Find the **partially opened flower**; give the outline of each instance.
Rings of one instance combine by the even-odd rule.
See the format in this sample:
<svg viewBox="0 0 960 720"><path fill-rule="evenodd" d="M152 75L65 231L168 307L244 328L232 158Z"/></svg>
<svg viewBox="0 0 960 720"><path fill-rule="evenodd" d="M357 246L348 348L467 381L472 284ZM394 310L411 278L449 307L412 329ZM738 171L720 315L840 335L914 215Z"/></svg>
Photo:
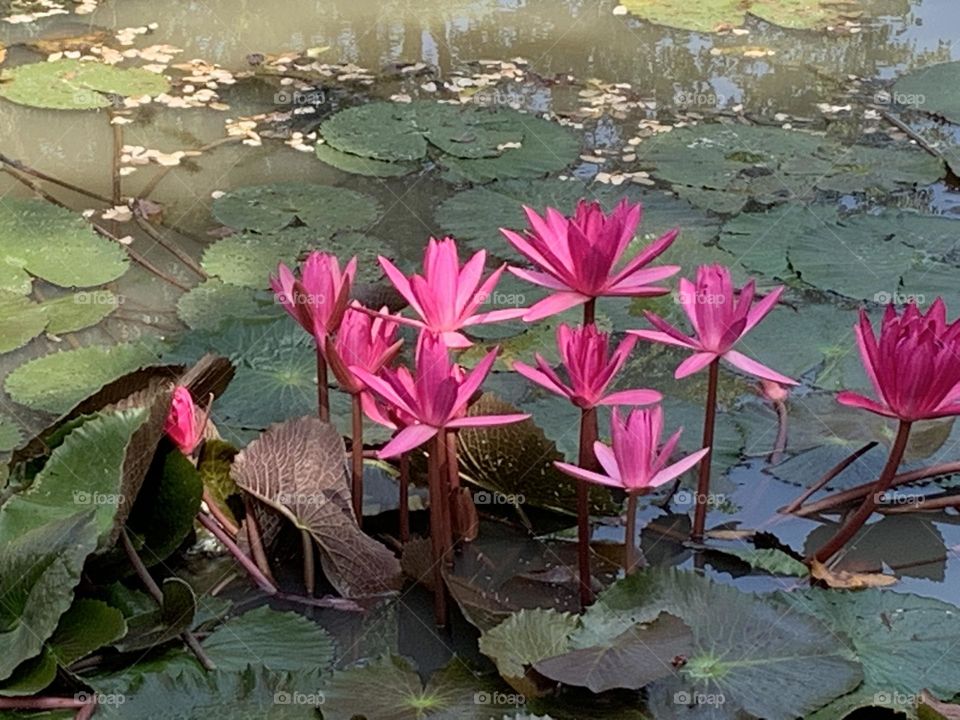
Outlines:
<svg viewBox="0 0 960 720"><path fill-rule="evenodd" d="M177 386L174 391L170 408L164 426L165 433L184 455L191 456L203 438L208 416L208 411L201 411L195 404L189 390L182 386Z"/></svg>
<svg viewBox="0 0 960 720"><path fill-rule="evenodd" d="M462 372L451 360L446 346L440 337L424 331L418 342L415 361L415 375L404 367L382 369L379 377L359 367L350 368L366 386L382 400L394 406L405 415L413 418L414 422L403 427L397 434L379 453L380 458L390 458L423 444L445 428L476 427L508 424L529 418L529 414L517 414L486 416L466 416L465 411L472 396L479 388L491 369L497 353L496 348L487 354L469 373Z"/></svg>
<svg viewBox="0 0 960 720"><path fill-rule="evenodd" d="M455 239L447 237L442 240L430 239L423 259L423 275L415 274L408 278L388 259L381 256L379 260L387 276L420 318L416 319L397 317L397 321L440 335L447 346L453 348L468 347L473 343L459 331L466 327L518 318L526 311L521 307L477 313L478 309L493 296L493 291L505 268L505 264L494 271L486 280L482 278L486 260L486 251L479 251L461 266Z"/></svg>
<svg viewBox="0 0 960 720"><path fill-rule="evenodd" d="M346 311L335 338L327 337L325 351L331 369L344 391L353 394L361 393L365 388L364 383L352 372L351 367L360 367L372 374L377 374L384 367L394 360L400 350L403 341L397 338L397 323L390 319L389 310L385 306L375 315L363 311L357 302Z"/></svg>
<svg viewBox="0 0 960 720"><path fill-rule="evenodd" d="M598 441L594 445L594 451L604 473L593 472L568 463L554 462L557 467L573 477L598 484L620 488L631 494L640 494L675 479L696 465L708 452L708 448L701 449L672 464L668 464L679 440L682 430L678 429L661 447L660 443L663 427L663 410L659 404L651 408L633 409L624 421L617 407L613 410L611 424L612 448Z"/></svg>
<svg viewBox="0 0 960 720"><path fill-rule="evenodd" d="M529 207L524 207L530 228L523 234L507 229L500 230L514 248L538 269L534 270L510 267L510 272L525 280L552 290L553 294L532 306L523 316L524 321L534 321L603 296L626 296L637 297L662 295L669 292L668 288L654 285L679 271L679 266L673 265L646 267L669 247L679 233L678 229L671 230L647 246L633 258L616 270L623 254L634 237L642 216L642 206L623 199L608 216L597 202L580 201L572 217L565 217L555 208L548 208L543 218Z"/></svg>
<svg viewBox="0 0 960 720"><path fill-rule="evenodd" d="M741 370L762 379L788 385L797 385L795 381L771 369L733 349L736 344L773 309L783 291L781 286L755 302L755 284L752 280L739 290L734 288L729 269L721 265L698 267L695 284L681 278L678 299L694 330L694 335L688 336L650 311L644 313L656 330L632 330L627 332L643 339L693 350L693 354L676 368L675 377L679 379L702 370L720 357Z"/></svg>
<svg viewBox="0 0 960 720"><path fill-rule="evenodd" d="M567 377L566 383L539 353L535 355L537 368L516 361L512 368L524 377L554 393L565 397L580 408L590 408L600 405L645 405L659 402L662 397L658 391L647 389L636 389L607 393L608 387L625 362L636 341L634 337L628 337L611 353L608 333L600 331L592 324L573 329L562 323L557 329L556 338L559 352Z"/></svg>
<svg viewBox="0 0 960 720"><path fill-rule="evenodd" d="M875 337L868 315L862 309L855 330L862 363L872 384L876 400L851 391L839 392L838 401L845 405L862 408L877 414L906 421L913 421L960 415L960 319L948 324L946 320L946 307L938 297L924 315L914 303L908 304L900 317L892 304L887 307L881 322L879 337Z"/></svg>
<svg viewBox="0 0 960 720"><path fill-rule="evenodd" d="M349 297L356 270L357 261L354 256L341 271L337 257L328 253L312 252L301 265L299 278L283 263L278 264L278 274L270 277L270 283L277 299L291 316L309 333L313 335L320 347L326 338L338 329L349 303Z"/></svg>

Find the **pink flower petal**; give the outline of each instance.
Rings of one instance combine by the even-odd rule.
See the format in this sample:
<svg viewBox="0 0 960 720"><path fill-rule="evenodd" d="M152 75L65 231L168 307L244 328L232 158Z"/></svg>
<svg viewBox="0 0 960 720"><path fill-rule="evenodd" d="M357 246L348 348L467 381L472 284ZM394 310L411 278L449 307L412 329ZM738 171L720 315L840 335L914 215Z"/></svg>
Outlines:
<svg viewBox="0 0 960 720"><path fill-rule="evenodd" d="M385 446L377 454L379 459L389 459L420 446L439 433L438 428L421 424L414 424L404 428Z"/></svg>
<svg viewBox="0 0 960 720"><path fill-rule="evenodd" d="M447 428L482 427L495 426L520 422L530 418L530 414L507 414L503 415L468 416L452 420L447 424Z"/></svg>
<svg viewBox="0 0 960 720"><path fill-rule="evenodd" d="M555 290L569 290L570 288L564 283L548 273L529 270L517 267L511 266L507 268L513 275L533 284L538 285Z"/></svg>
<svg viewBox="0 0 960 720"><path fill-rule="evenodd" d="M850 391L842 391L835 396L838 402L846 406L863 409L887 417L897 417L888 407L876 401L858 393Z"/></svg>
<svg viewBox="0 0 960 720"><path fill-rule="evenodd" d="M734 350L730 350L722 355L728 362L743 371L762 379L771 380L782 384L791 385L798 385L798 382L777 372L758 362Z"/></svg>
<svg viewBox="0 0 960 720"><path fill-rule="evenodd" d="M704 448L696 452L671 465L656 473L650 480L649 487L657 487L673 480L698 464L710 450L710 448Z"/></svg>
<svg viewBox="0 0 960 720"><path fill-rule="evenodd" d="M569 398L571 394L570 390L557 382L545 373L519 361L513 363L513 370L528 380L545 388L551 392L566 398Z"/></svg>
<svg viewBox="0 0 960 720"><path fill-rule="evenodd" d="M639 406L655 404L662 400L662 394L657 391L649 389L635 389L615 392L606 396L599 401L600 405L610 406L621 405Z"/></svg>
<svg viewBox="0 0 960 720"><path fill-rule="evenodd" d="M751 306L747 314L746 324L742 332L743 335L755 326L773 310L784 290L783 285L771 291L762 299Z"/></svg>
<svg viewBox="0 0 960 720"><path fill-rule="evenodd" d="M564 311L570 308L583 304L589 299L587 296L574 292L558 292L543 299L535 304L524 314L523 319L526 322L533 322Z"/></svg>
<svg viewBox="0 0 960 720"><path fill-rule="evenodd" d="M663 344L686 348L687 349L695 349L697 346L690 341L681 340L664 332L652 330L638 329L640 330L628 330L627 332L642 339Z"/></svg>
<svg viewBox="0 0 960 720"><path fill-rule="evenodd" d="M575 478L597 484L620 488L624 487L619 481L604 475L581 468L577 466L566 463L555 461L554 465L563 472Z"/></svg>
<svg viewBox="0 0 960 720"><path fill-rule="evenodd" d="M679 365L675 371L675 378L680 379L700 371L708 366L717 356L717 354L708 352L697 352L686 359Z"/></svg>

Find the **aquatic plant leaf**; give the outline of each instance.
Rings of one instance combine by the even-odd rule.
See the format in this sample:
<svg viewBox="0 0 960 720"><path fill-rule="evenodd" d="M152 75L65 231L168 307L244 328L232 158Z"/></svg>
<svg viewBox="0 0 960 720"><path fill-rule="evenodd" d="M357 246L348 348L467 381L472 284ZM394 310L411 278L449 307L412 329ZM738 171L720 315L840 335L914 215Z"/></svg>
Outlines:
<svg viewBox="0 0 960 720"><path fill-rule="evenodd" d="M215 330L226 321L233 319L243 321L261 321L265 318L278 317L285 311L266 293L259 293L244 284L229 284L216 278L212 278L201 283L180 297L177 302L177 314L180 320L193 330ZM235 268L228 270L229 264L224 263L224 271L230 275ZM259 272L259 283L264 286L263 272Z"/></svg>
<svg viewBox="0 0 960 720"><path fill-rule="evenodd" d="M308 416L273 425L237 455L230 473L240 487L285 516L298 527L309 531L319 546L324 570L329 580L342 595L349 597L377 595L397 589L400 572L399 562L388 549L360 531L352 512L343 439L333 426Z"/></svg>
<svg viewBox="0 0 960 720"><path fill-rule="evenodd" d="M260 233L273 233L286 228L296 221L308 227L314 239L342 230L362 228L374 222L380 214L380 206L375 198L345 188L315 184L282 182L273 184L242 187L226 193L215 200L212 209L214 217L221 223L237 230L248 230Z"/></svg>
<svg viewBox="0 0 960 720"><path fill-rule="evenodd" d="M315 153L318 159L326 164L344 172L371 177L400 177L415 171L418 167L411 163L399 161L394 162L376 159L340 151L326 143L320 143L315 146Z"/></svg>
<svg viewBox="0 0 960 720"><path fill-rule="evenodd" d="M217 404L218 412L226 424L243 428L262 429L272 424L293 417L306 415L316 410L317 398L316 365L312 352L303 352L262 362L258 368L239 367L234 380Z"/></svg>
<svg viewBox="0 0 960 720"><path fill-rule="evenodd" d="M264 606L231 619L214 630L203 642L204 649L220 671L244 671L247 667L260 668L276 672L325 671L331 667L335 653L334 641L328 632L315 622L293 612L280 612Z"/></svg>
<svg viewBox="0 0 960 720"><path fill-rule="evenodd" d="M912 109L941 116L953 123L960 123L960 96L954 90L960 77L960 60L932 65L915 70L900 77L891 88L891 94L897 104L905 105Z"/></svg>
<svg viewBox="0 0 960 720"><path fill-rule="evenodd" d="M18 104L47 109L76 110L104 108L114 105L117 98L146 95L158 95L169 90L169 81L162 75L139 68L122 68L98 62L82 62L78 60L63 58L55 61L32 63L8 69L0 75L0 96Z"/></svg>
<svg viewBox="0 0 960 720"><path fill-rule="evenodd" d="M342 110L326 120L320 127L320 134L333 149L346 153L376 160L393 162L419 160L425 157L428 145L421 131L415 124L415 114L410 105L383 102L365 104Z"/></svg>
<svg viewBox="0 0 960 720"><path fill-rule="evenodd" d="M576 615L540 608L529 610L521 610L482 635L479 641L479 649L496 663L499 672L508 682L523 678L528 667L543 659L563 655L569 648L569 637L578 626L579 622Z"/></svg>
<svg viewBox="0 0 960 720"><path fill-rule="evenodd" d="M155 344L149 343L124 343L113 346L91 346L56 352L27 362L14 369L6 378L4 385L7 392L14 401L35 409L61 415L70 410L81 401L115 380L133 371L154 363L158 357Z"/></svg>
<svg viewBox="0 0 960 720"><path fill-rule="evenodd" d="M514 261L524 261L498 230L502 227L521 231L528 226L522 207L526 204L541 213L549 206L557 208L566 215L572 213L579 199L596 200L608 211L623 198L644 204L644 215L640 230L643 239L648 241L678 226L683 238L702 243L717 235L718 222L697 211L687 202L660 192L643 191L635 186L621 187L594 184L587 185L578 180L545 179L541 180L500 180L481 187L464 190L443 201L434 214L444 231L470 243L473 247L485 249L497 256Z"/></svg>
<svg viewBox="0 0 960 720"><path fill-rule="evenodd" d="M178 638L185 631L192 627L197 611L197 597L189 583L177 577L169 577L164 579L161 587L163 600L159 608L151 600L149 606L127 618L128 633L113 646L122 652L129 652L148 649L164 644Z"/></svg>
<svg viewBox="0 0 960 720"><path fill-rule="evenodd" d="M816 709L858 686L864 678L851 647L800 606L791 606L772 598L745 593L710 581L692 572L654 569L638 572L614 584L581 616L582 629L573 635L571 642L576 646L592 645L612 635L618 635L639 622L648 622L664 611L685 621L693 630L695 648L678 674L697 692L723 696L727 707L739 708L755 716L778 720L792 720Z"/></svg>
<svg viewBox="0 0 960 720"><path fill-rule="evenodd" d="M664 613L651 623L631 628L604 644L585 648L576 649L556 657L548 657L534 663L535 670L548 678L568 685L587 687L591 692L598 693L618 688L639 689L652 682L675 673L674 664L679 657L687 657L694 652L693 634L687 624L671 615Z"/></svg>
<svg viewBox="0 0 960 720"><path fill-rule="evenodd" d="M46 331L53 335L59 335L95 326L117 309L121 300L109 290L99 290L92 292L85 292L64 296L41 303L48 321Z"/></svg>
<svg viewBox="0 0 960 720"><path fill-rule="evenodd" d="M754 569L777 575L797 577L806 577L810 574L808 568L800 561L792 557L783 551L773 548L733 547L711 547L710 550L734 557L748 564Z"/></svg>
<svg viewBox="0 0 960 720"><path fill-rule="evenodd" d="M93 519L93 512L80 512L29 527L0 543L0 638L4 651L0 656L0 680L8 679L20 663L40 653L44 643L54 632L61 616L71 605L74 588L79 581L85 559L96 548L98 532Z"/></svg>
<svg viewBox="0 0 960 720"><path fill-rule="evenodd" d="M14 420L4 415L0 415L0 452L4 453L16 449L21 443L23 436L22 431Z"/></svg>
<svg viewBox="0 0 960 720"><path fill-rule="evenodd" d="M42 333L47 324L47 316L42 305L37 304L25 296L0 290L0 353L10 352L23 346Z"/></svg>
<svg viewBox="0 0 960 720"><path fill-rule="evenodd" d="M96 234L91 227L80 215L42 200L5 198L0 210L0 288L26 295L30 289L29 277L23 275L23 271L63 287L91 287L112 281L123 275L127 268L129 260L122 246Z"/></svg>
<svg viewBox="0 0 960 720"><path fill-rule="evenodd" d="M17 697L34 695L39 693L51 684L56 678L58 665L56 660L48 648L44 647L39 654L21 663L8 678L0 683L0 697Z"/></svg>
<svg viewBox="0 0 960 720"><path fill-rule="evenodd" d="M0 508L0 545L11 542L21 534L44 524L64 519L81 510L92 509L101 548L107 547L116 535L118 510L120 506L124 479L124 466L133 435L147 421L147 412L142 408L103 414L88 420L68 434L62 444L55 449L44 467L27 489L16 494ZM83 473L78 475L78 468L83 468Z"/></svg>
<svg viewBox="0 0 960 720"><path fill-rule="evenodd" d="M58 664L64 668L123 637L127 630L126 621L121 611L100 600L79 597L60 618L57 628L47 642L47 646Z"/></svg>

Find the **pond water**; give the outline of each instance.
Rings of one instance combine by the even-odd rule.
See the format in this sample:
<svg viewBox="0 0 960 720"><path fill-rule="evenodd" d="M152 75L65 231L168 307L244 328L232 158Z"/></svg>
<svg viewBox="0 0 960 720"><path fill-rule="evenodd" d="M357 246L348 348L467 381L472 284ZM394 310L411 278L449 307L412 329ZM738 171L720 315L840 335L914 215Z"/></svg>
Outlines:
<svg viewBox="0 0 960 720"><path fill-rule="evenodd" d="M418 263L426 237L485 223L481 197L460 198L470 184L430 162L399 178L349 173L317 159L312 146L320 123L344 108L376 101L444 98L470 104L474 92L486 94L478 105L519 109L561 120L577 137L580 150L549 174L608 201L622 190L660 196L680 187L685 204L649 211L656 230L690 226L698 250L686 249L681 264L713 261L721 251L763 287L789 281L788 302L746 351L805 381L789 402L787 446L779 464L770 462L778 430L776 415L744 378L727 373L721 384L721 427L709 528L768 532L763 543L805 553L830 537L825 522L776 514L843 456L879 434L889 440L889 427L834 408L829 392L863 384L852 333L856 307L866 299L875 318L883 294L946 295L952 316L959 312L954 228L960 197L945 171L929 173L923 151L902 162L911 140L883 114L889 111L934 145L947 164L956 154L956 127L917 113L931 98L903 102L890 87L894 79L930 65L960 60L960 13L954 0L865 0L866 16L821 29L784 29L751 16L714 34L649 22L607 0L286 0L282 3L212 0L167 3L103 0L87 15L68 13L21 23L0 23L3 70L77 48L172 46L152 61L164 67L199 59L235 77L218 84L213 107L176 107L155 102L120 114L131 122L111 125L107 110L53 110L0 100L0 153L93 196L41 181L41 186L78 214L96 208L96 220L157 269L134 267L107 286L123 301L104 322L57 336L41 336L0 356L0 374L51 352L160 337L174 345L184 337L182 290L201 281L178 254L208 266L205 250L225 236L226 214L213 208L214 199L237 188L283 182L355 189L377 203L373 219L323 242L342 256L380 246L408 266ZM893 573L900 579L894 590L956 603L960 595L960 515L949 509L925 513L891 513L871 523L839 565L846 570ZM388 651L414 657L425 677L457 652L479 661L473 628L458 618L446 634L434 632L428 592L417 587L361 616L329 610L311 612L339 641L341 666ZM561 608L570 583L545 589L542 579L563 569L572 534L554 517L536 532L551 544L532 540L510 512L496 512L483 526L480 543L458 560L456 574L513 591L529 607L544 592ZM664 510L655 498L639 510L643 553L651 563L705 568L717 581L755 592L792 587L803 581L763 574L720 554L698 555L681 541L690 531L691 493L681 489ZM812 165L807 147L753 136L724 161L758 165L782 151L774 171L725 189L698 190L698 149L710 143L695 134L716 121L815 133L832 143ZM247 388L213 413L224 438L241 447L271 422L311 411L316 392L300 364ZM504 372L487 386L534 415L563 453L575 451L576 419ZM650 351L641 343L622 380L673 392L680 385L670 378L678 356ZM915 442L910 468L960 458L960 430L938 421ZM667 408L669 426L684 424L686 449L697 447L701 385L692 384ZM60 413L42 401L29 408L5 395L2 409L26 439ZM148 197L163 216L145 229L125 216L102 215L118 185L123 198ZM668 305L650 303L619 310L600 304L607 321L617 330L640 326L645 307L670 315ZM873 478L884 458L881 446L828 487L842 490ZM877 150L839 179L828 165L856 145ZM168 166L118 160L147 149L169 154L203 149ZM258 289L240 286L235 295L198 296L193 311L228 317L220 304ZM615 513L594 529L599 548L622 544L623 530ZM552 343L552 329L508 348L526 361ZM9 174L0 174L0 204L33 193ZM776 216L763 230L749 225L759 215L797 207L800 194L811 212ZM679 132L691 132L686 162L659 141ZM954 487L954 476L903 491L906 499ZM32 289L38 302L68 293L38 278ZM217 565L203 554L193 558L197 575L223 577ZM294 566L284 583L297 585L296 551L284 545L278 553ZM236 414L258 404L271 405L248 427ZM234 586L225 594L244 603L257 603L261 596ZM303 69L309 62L349 65L324 74ZM931 111L948 116L957 99L937 98ZM374 519L376 530L392 534L395 514ZM250 124L230 142L219 142L245 118ZM471 217L460 223L449 218L477 202ZM382 496L367 501L389 507L390 479ZM817 248L793 239L821 237ZM185 70L162 70L184 82ZM511 483L484 485L509 492ZM476 242L496 252L494 240ZM757 181L775 176L777 187Z"/></svg>

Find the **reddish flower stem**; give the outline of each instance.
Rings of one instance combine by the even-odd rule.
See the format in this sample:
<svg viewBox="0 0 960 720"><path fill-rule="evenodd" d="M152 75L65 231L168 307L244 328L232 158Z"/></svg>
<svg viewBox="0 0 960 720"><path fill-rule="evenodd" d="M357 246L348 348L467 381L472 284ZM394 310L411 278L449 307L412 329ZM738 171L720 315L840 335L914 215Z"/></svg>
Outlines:
<svg viewBox="0 0 960 720"><path fill-rule="evenodd" d="M460 485L457 446L457 431L453 429L444 430L445 452L447 472L447 485L446 489L451 527L451 542L453 546L462 539L461 532L462 528L458 512L457 498Z"/></svg>
<svg viewBox="0 0 960 720"><path fill-rule="evenodd" d="M236 539L239 533L239 529L225 514L218 505L208 489L204 487L203 492L203 500L207 507L210 513L224 529L227 532Z"/></svg>
<svg viewBox="0 0 960 720"><path fill-rule="evenodd" d="M0 709L9 710L34 710L79 709L85 707L88 703L85 701L74 698L48 697L34 697L12 698L0 697Z"/></svg>
<svg viewBox="0 0 960 720"><path fill-rule="evenodd" d="M777 464L781 460L786 448L788 433L788 416L786 403L777 401L774 405L778 420L778 430L773 449L768 459L770 464Z"/></svg>
<svg viewBox="0 0 960 720"><path fill-rule="evenodd" d="M446 540L449 536L449 531L446 525L444 508L447 504L443 489L444 483L442 461L444 446L443 434L441 431L431 442L428 464L428 479L430 499L430 530L433 566L434 596L434 606L435 622L438 627L446 627L448 620L448 615L445 586L443 574L446 552Z"/></svg>
<svg viewBox="0 0 960 720"><path fill-rule="evenodd" d="M247 536L253 558L257 566L265 577L275 584L269 564L259 527L255 513L254 502L249 495L245 495L244 500L246 512L245 525L247 532Z"/></svg>
<svg viewBox="0 0 960 720"><path fill-rule="evenodd" d="M318 408L319 418L325 422L329 422L329 399L328 376L327 364L323 352L321 343L318 341L316 347L316 357L318 392Z"/></svg>
<svg viewBox="0 0 960 720"><path fill-rule="evenodd" d="M875 440L867 443L828 470L816 483L808 488L790 504L778 511L782 514L793 514L802 506L805 501L831 481L862 456L874 448L878 444ZM872 487L872 482L865 487Z"/></svg>
<svg viewBox="0 0 960 720"><path fill-rule="evenodd" d="M707 394L706 399L702 446L709 450L699 463L699 471L693 527L690 540L697 543L702 542L705 528L710 486L712 451L714 440L719 372L719 358L715 358L709 365Z"/></svg>
<svg viewBox="0 0 960 720"><path fill-rule="evenodd" d="M399 462L399 533L401 542L406 543L409 539L409 491L410 459L408 451L401 454Z"/></svg>
<svg viewBox="0 0 960 720"><path fill-rule="evenodd" d="M361 403L361 396L358 392L351 395L352 401L352 436L351 447L352 469L352 500L354 512L358 524L362 529L363 523L363 413Z"/></svg>
<svg viewBox="0 0 960 720"><path fill-rule="evenodd" d="M886 463L880 476L874 485L873 490L864 497L862 504L847 520L830 540L814 554L814 558L821 563L827 563L849 541L866 522L876 507L878 499L891 485L901 462L908 442L912 423L901 419L898 425L897 434Z"/></svg>
<svg viewBox="0 0 960 720"><path fill-rule="evenodd" d="M215 519L203 512L197 515L197 521L220 541L240 564L263 591L271 595L277 594L278 589L260 570L257 566L219 525Z"/></svg>
<svg viewBox="0 0 960 720"><path fill-rule="evenodd" d="M811 504L798 508L793 514L799 517L805 517L821 513L860 499L869 493L873 487L875 483L864 483L848 490L837 492ZM960 461L954 461L898 474L894 478L890 485L891 488L919 481L931 477L960 473Z"/></svg>
<svg viewBox="0 0 960 720"><path fill-rule="evenodd" d="M629 575L635 570L637 565L636 532L637 495L633 493L628 494L626 510L625 545L625 564L624 566L625 574Z"/></svg>
<svg viewBox="0 0 960 720"><path fill-rule="evenodd" d="M74 720L88 720L95 714L97 707L97 703L95 695L84 707L80 708L74 717Z"/></svg>
<svg viewBox="0 0 960 720"><path fill-rule="evenodd" d="M312 597L315 591L316 581L315 556L312 536L309 531L305 529L300 529L303 560L303 574L305 593L306 597Z"/></svg>
<svg viewBox="0 0 960 720"><path fill-rule="evenodd" d="M585 481L579 480L576 483L576 502L577 512L579 591L581 607L587 607L593 600L590 561L590 548L591 532L589 514L589 489ZM597 470L598 466L593 447L599 436L597 414L596 408L583 408L581 412L578 464L584 469ZM595 323L596 299L592 298L584 304L583 322L585 326Z"/></svg>

